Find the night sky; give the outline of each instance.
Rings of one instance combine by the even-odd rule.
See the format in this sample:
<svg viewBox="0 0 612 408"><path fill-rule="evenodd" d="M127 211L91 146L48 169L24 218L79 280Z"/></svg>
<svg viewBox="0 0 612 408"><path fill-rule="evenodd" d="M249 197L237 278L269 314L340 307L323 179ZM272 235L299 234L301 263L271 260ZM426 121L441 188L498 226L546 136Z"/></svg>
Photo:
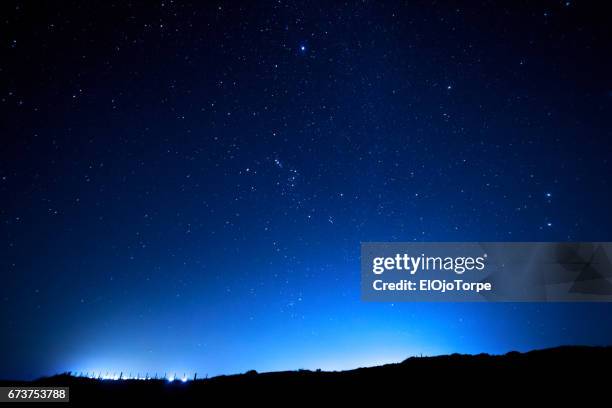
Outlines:
<svg viewBox="0 0 612 408"><path fill-rule="evenodd" d="M611 187L612 161L612 27L603 5L571 1L443 2L197 2L6 2L1 6L0 107L0 378L29 378L63 371L170 372L204 375L287 369L341 369L398 361L415 354L503 352L569 344L612 344L612 304L413 304L365 303L360 301L359 247L362 241L612 241Z"/></svg>

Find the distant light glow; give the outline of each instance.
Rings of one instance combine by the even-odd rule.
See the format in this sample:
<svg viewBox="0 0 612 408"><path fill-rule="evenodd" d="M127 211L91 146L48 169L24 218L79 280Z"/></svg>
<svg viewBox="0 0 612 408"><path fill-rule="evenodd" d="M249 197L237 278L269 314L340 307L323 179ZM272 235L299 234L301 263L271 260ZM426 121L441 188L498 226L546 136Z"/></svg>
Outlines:
<svg viewBox="0 0 612 408"><path fill-rule="evenodd" d="M171 382L180 381L183 383L190 381L190 377L186 374L181 377L177 377L176 374L166 377L165 374L161 377L148 375L142 376L139 374L132 376L131 374L123 376L123 373L107 373L103 375L100 373L96 375L96 372L90 373L79 373L75 372L70 374L75 377L87 378L96 380L105 381L125 381L130 380L147 381L158 380L160 381L165 379L167 382Z"/></svg>

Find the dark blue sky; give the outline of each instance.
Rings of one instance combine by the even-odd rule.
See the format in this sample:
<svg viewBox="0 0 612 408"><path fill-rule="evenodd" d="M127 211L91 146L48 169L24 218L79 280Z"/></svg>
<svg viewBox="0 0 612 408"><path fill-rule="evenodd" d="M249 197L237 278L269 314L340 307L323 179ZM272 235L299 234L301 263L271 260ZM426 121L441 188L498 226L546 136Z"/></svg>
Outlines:
<svg viewBox="0 0 612 408"><path fill-rule="evenodd" d="M452 2L211 2L206 5L167 1L148 4L109 1L88 3L3 2L0 71L0 235L0 318L0 377L30 377L62 371L182 372L208 374L304 368L338 369L400 360L415 353L502 352L566 344L608 344L612 343L612 306L601 304L366 304L359 300L359 242L372 241L610 241L612 72L611 29L603 6L562 1Z"/></svg>

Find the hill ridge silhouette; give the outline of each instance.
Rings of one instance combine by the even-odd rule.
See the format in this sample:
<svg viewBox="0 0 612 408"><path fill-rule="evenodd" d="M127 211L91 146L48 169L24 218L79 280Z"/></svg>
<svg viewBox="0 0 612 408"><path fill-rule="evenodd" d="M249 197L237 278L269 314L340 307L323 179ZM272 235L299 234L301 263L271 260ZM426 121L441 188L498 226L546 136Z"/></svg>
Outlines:
<svg viewBox="0 0 612 408"><path fill-rule="evenodd" d="M245 398L251 402L258 399L267 402L274 400L289 402L287 395L306 399L317 398L339 398L345 401L352 399L360 400L371 397L371 392L413 390L443 398L474 389L482 395L512 392L508 397L537 395L540 391L545 391L547 398L555 398L558 391L584 396L599 390L607 389L605 375L601 375L612 361L612 346L564 346L533 350L525 352L511 351L504 354L454 354L435 356L414 356L397 363L339 371L306 370L280 371L259 373L253 370L240 374L223 375L186 382L160 380L129 380L113 381L85 378L62 374L31 381L0 381L0 386L14 385L27 386L70 386L71 401L84 402L94 400L98 402L203 402L213 398L239 401Z"/></svg>

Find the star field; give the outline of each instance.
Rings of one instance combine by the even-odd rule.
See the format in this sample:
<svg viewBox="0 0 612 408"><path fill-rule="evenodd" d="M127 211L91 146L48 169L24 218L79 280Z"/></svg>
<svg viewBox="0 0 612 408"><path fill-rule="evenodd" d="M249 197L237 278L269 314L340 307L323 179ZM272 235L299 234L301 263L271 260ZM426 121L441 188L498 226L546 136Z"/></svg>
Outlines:
<svg viewBox="0 0 612 408"><path fill-rule="evenodd" d="M605 304L369 304L359 301L359 245L361 241L610 241L612 80L611 28L600 5L565 1L477 3L439 2L213 2L204 4L164 1L146 5L122 2L39 4L20 2L3 4L0 80L1 136L0 171L1 377L29 377L64 371L113 370L221 373L307 368L339 369L399 360L416 353L502 352L573 343L609 344L612 339L611 308Z"/></svg>

